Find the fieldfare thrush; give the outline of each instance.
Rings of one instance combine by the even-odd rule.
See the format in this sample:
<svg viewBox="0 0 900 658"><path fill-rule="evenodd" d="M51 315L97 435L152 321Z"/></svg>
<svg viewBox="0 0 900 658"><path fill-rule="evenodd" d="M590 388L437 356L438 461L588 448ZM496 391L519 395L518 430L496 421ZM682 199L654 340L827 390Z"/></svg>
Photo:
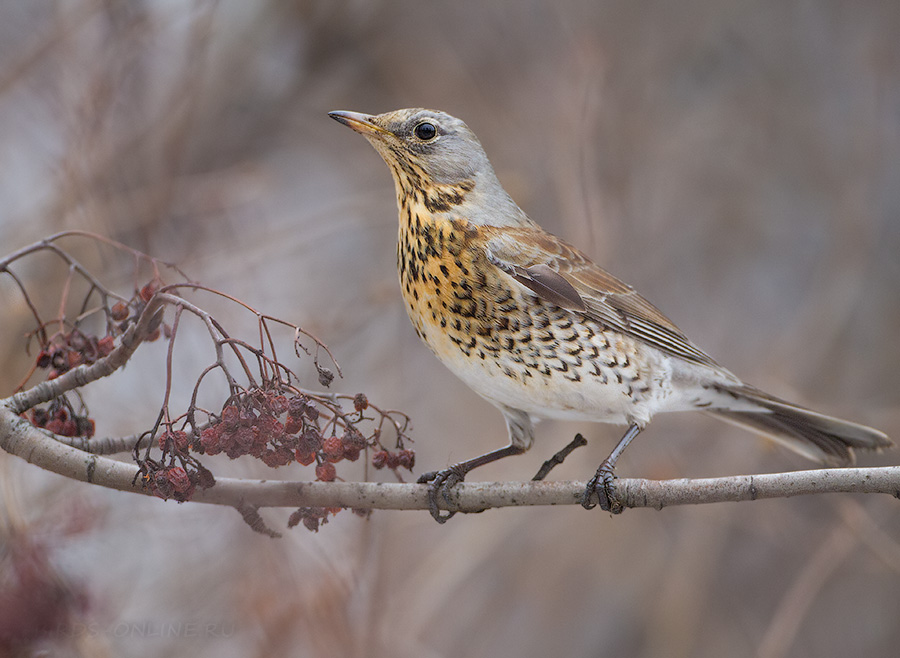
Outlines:
<svg viewBox="0 0 900 658"><path fill-rule="evenodd" d="M604 510L621 511L613 495L615 462L633 438L660 412L700 410L776 440L806 457L833 466L853 463L853 449L878 449L892 445L884 432L802 408L744 383L688 340L672 322L633 289L592 262L584 253L544 230L528 217L503 189L477 137L462 121L437 110L405 109L374 116L339 110L329 116L365 136L386 162L393 173L399 208L398 268L403 300L417 334L450 370L505 415L510 444L418 479L428 483L431 515L441 523L453 515L440 513L439 498L449 507L448 491L474 468L528 450L533 442L533 421L542 417L623 424L629 429L588 484L581 503L589 509L596 498Z"/></svg>

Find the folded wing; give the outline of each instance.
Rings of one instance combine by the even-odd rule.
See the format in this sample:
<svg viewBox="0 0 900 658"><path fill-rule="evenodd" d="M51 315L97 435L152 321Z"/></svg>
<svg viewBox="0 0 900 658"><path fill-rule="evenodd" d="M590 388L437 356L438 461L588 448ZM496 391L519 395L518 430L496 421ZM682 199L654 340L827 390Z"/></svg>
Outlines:
<svg viewBox="0 0 900 658"><path fill-rule="evenodd" d="M692 344L682 332L654 306L629 286L595 264L580 251L546 232L529 228L483 227L488 235L486 245L487 259L494 265L546 301L570 310L580 312L611 328L637 339L668 354L699 364L722 370L709 356Z"/></svg>

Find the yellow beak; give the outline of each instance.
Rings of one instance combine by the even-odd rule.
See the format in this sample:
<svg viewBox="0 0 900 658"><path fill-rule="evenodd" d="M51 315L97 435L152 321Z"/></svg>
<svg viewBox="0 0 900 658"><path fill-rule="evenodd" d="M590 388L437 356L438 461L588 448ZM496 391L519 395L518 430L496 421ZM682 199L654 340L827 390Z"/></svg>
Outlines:
<svg viewBox="0 0 900 658"><path fill-rule="evenodd" d="M333 111L328 113L330 117L363 135L370 136L377 136L383 134L392 134L374 123L373 124L374 116L361 113L345 111Z"/></svg>

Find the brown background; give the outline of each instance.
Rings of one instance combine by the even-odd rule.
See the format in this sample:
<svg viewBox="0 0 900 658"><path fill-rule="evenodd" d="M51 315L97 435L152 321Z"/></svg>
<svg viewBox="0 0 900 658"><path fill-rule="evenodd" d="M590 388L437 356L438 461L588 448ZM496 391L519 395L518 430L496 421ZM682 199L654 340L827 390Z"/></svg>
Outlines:
<svg viewBox="0 0 900 658"><path fill-rule="evenodd" d="M365 142L325 116L335 108L375 113L412 105L438 108L459 116L479 135L504 185L530 215L642 291L716 359L752 383L805 404L900 434L900 4L892 0L845 3L696 1L652 2L247 2L37 2L0 4L0 242L5 253L62 228L89 228L181 265L193 276L313 331L330 345L346 372L336 387L411 414L420 471L436 468L504 444L501 415L453 379L417 340L402 308L394 269L395 203L388 170ZM64 655L369 656L892 656L900 642L900 508L893 498L834 496L625 513L621 518L575 508L502 510L436 524L424 513L379 512L367 523L343 513L316 535L296 528L277 542L253 534L231 510L150 500L66 481L1 455L3 542L38 541L70 601L77 627L41 641ZM620 462L620 474L651 477L706 476L806 468L803 459L701 415L659 417ZM87 391L101 434L132 433L153 420L161 400L160 344L115 379ZM585 480L620 435L619 428L546 422L532 453L478 470L477 479L526 479L578 430L593 440L553 476ZM21 340L28 314L3 282L2 387L7 395L27 367ZM267 471L254 463L211 461L215 472L258 477L312 477L310 469ZM187 379L210 360L201 337L194 353L180 356ZM45 286L59 285L59 273L36 268L22 274ZM95 269L129 279L88 249L82 256ZM88 528L63 533L58 519L89 519ZM865 465L897 463L897 452L862 458ZM287 513L269 512L269 523L282 528ZM151 637L154 624L183 626Z"/></svg>

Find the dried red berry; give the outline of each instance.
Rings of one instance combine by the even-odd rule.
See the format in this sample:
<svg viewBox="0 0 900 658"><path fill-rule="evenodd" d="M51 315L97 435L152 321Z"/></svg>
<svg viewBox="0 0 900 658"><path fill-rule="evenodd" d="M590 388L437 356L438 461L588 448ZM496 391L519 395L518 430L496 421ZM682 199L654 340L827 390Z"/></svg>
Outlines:
<svg viewBox="0 0 900 658"><path fill-rule="evenodd" d="M221 430L222 426L219 422L203 429L200 433L200 444L206 454L215 455L222 451L221 438Z"/></svg>
<svg viewBox="0 0 900 658"><path fill-rule="evenodd" d="M294 457L293 453L289 450L280 446L273 450L268 450L261 455L261 460L267 465L271 467L276 467L285 465L291 462Z"/></svg>
<svg viewBox="0 0 900 658"><path fill-rule="evenodd" d="M328 461L317 465L316 468L316 476L318 480L325 482L332 482L336 477L336 470L334 465Z"/></svg>
<svg viewBox="0 0 900 658"><path fill-rule="evenodd" d="M175 451L185 453L189 450L190 444L190 436L185 432L181 430L175 431L167 431L161 434L158 438L159 447L164 451L169 443Z"/></svg>
<svg viewBox="0 0 900 658"><path fill-rule="evenodd" d="M114 338L111 336L104 336L103 338L99 339L97 343L97 347L98 353L100 357L106 357L113 351L114 347Z"/></svg>
<svg viewBox="0 0 900 658"><path fill-rule="evenodd" d="M66 359L66 363L67 369L73 368L79 365L83 362L83 358L81 354L75 351L67 352Z"/></svg>
<svg viewBox="0 0 900 658"><path fill-rule="evenodd" d="M342 437L342 442L345 448L355 448L360 450L366 447L366 439L359 431L352 427L347 427Z"/></svg>
<svg viewBox="0 0 900 658"><path fill-rule="evenodd" d="M413 470L415 463L415 451L407 449L398 451L398 461L400 466L409 470Z"/></svg>
<svg viewBox="0 0 900 658"><path fill-rule="evenodd" d="M163 498L173 498L181 502L188 500L192 495L194 491L194 486L187 472L181 466L173 466L161 470L151 475L149 479L151 491L156 495Z"/></svg>
<svg viewBox="0 0 900 658"><path fill-rule="evenodd" d="M244 407L239 410L239 414L240 424L246 427L253 426L256 422L257 416L253 409L248 407Z"/></svg>
<svg viewBox="0 0 900 658"><path fill-rule="evenodd" d="M222 414L222 421L228 429L232 429L237 426L240 420L240 410L234 405L229 405L224 408Z"/></svg>
<svg viewBox="0 0 900 658"><path fill-rule="evenodd" d="M400 462L399 455L395 453L388 452L386 462L386 466L390 469L395 469L400 466Z"/></svg>
<svg viewBox="0 0 900 658"><path fill-rule="evenodd" d="M60 429L57 433L63 436L69 437L73 437L78 435L78 426L75 420L71 419L63 421Z"/></svg>
<svg viewBox="0 0 900 658"><path fill-rule="evenodd" d="M170 482L178 489L184 490L190 486L190 481L187 473L183 467L175 466L168 469L167 476Z"/></svg>
<svg viewBox="0 0 900 658"><path fill-rule="evenodd" d="M298 449L294 451L295 458L298 462L305 466L312 464L315 460L315 452Z"/></svg>
<svg viewBox="0 0 900 658"><path fill-rule="evenodd" d="M284 432L287 434L295 434L301 431L303 426L302 418L293 415L289 415L286 420L284 427Z"/></svg>
<svg viewBox="0 0 900 658"><path fill-rule="evenodd" d="M273 416L267 414L260 416L257 422L257 426L259 429L261 440L268 442L277 442L284 436L284 425L275 419Z"/></svg>
<svg viewBox="0 0 900 658"><path fill-rule="evenodd" d="M271 395L268 399L268 406L271 413L275 416L279 416L288 410L288 405L286 396L280 394L276 395Z"/></svg>
<svg viewBox="0 0 900 658"><path fill-rule="evenodd" d="M215 484L215 480L209 471L198 465L198 471L190 472L179 466L173 466L165 467L157 466L143 477L143 481L152 494L164 499L173 498L181 503L190 499L194 492L197 485L207 489Z"/></svg>
<svg viewBox="0 0 900 658"><path fill-rule="evenodd" d="M375 452L372 457L372 464L374 468L379 469L383 468L387 464L390 454L385 450L381 450Z"/></svg>
<svg viewBox="0 0 900 658"><path fill-rule="evenodd" d="M354 398L353 402L354 408L357 412L361 412L368 408L369 404L366 396L362 393L358 393Z"/></svg>
<svg viewBox="0 0 900 658"><path fill-rule="evenodd" d="M323 443L322 449L328 461L333 462L337 462L344 458L344 446L340 438L336 436L331 436L324 440Z"/></svg>
<svg viewBox="0 0 900 658"><path fill-rule="evenodd" d="M259 430L255 427L248 427L240 426L235 432L233 438L234 443L239 445L248 451L250 450L257 441L259 434Z"/></svg>
<svg viewBox="0 0 900 658"><path fill-rule="evenodd" d="M110 315L114 321L119 322L123 321L127 318L129 313L129 309L127 305L123 302L119 301L110 309Z"/></svg>
<svg viewBox="0 0 900 658"><path fill-rule="evenodd" d="M315 452L322 448L322 438L317 429L313 428L308 428L301 438L299 447L305 450Z"/></svg>
<svg viewBox="0 0 900 658"><path fill-rule="evenodd" d="M31 413L31 418L32 422L35 426L42 427L47 423L50 418L48 411L46 409L38 407L33 409Z"/></svg>
<svg viewBox="0 0 900 658"><path fill-rule="evenodd" d="M145 303L148 302L159 289L159 281L151 281L142 287L139 293L140 297Z"/></svg>
<svg viewBox="0 0 900 658"><path fill-rule="evenodd" d="M37 367L41 368L45 368L49 367L51 363L52 355L48 350L44 349L39 353L37 357L36 362Z"/></svg>
<svg viewBox="0 0 900 658"><path fill-rule="evenodd" d="M300 418L303 414L306 408L306 399L302 396L296 396L289 399L287 413L292 417Z"/></svg>
<svg viewBox="0 0 900 658"><path fill-rule="evenodd" d="M77 436L82 436L89 439L95 435L95 421L92 419L84 417L79 417L75 419L78 426Z"/></svg>

